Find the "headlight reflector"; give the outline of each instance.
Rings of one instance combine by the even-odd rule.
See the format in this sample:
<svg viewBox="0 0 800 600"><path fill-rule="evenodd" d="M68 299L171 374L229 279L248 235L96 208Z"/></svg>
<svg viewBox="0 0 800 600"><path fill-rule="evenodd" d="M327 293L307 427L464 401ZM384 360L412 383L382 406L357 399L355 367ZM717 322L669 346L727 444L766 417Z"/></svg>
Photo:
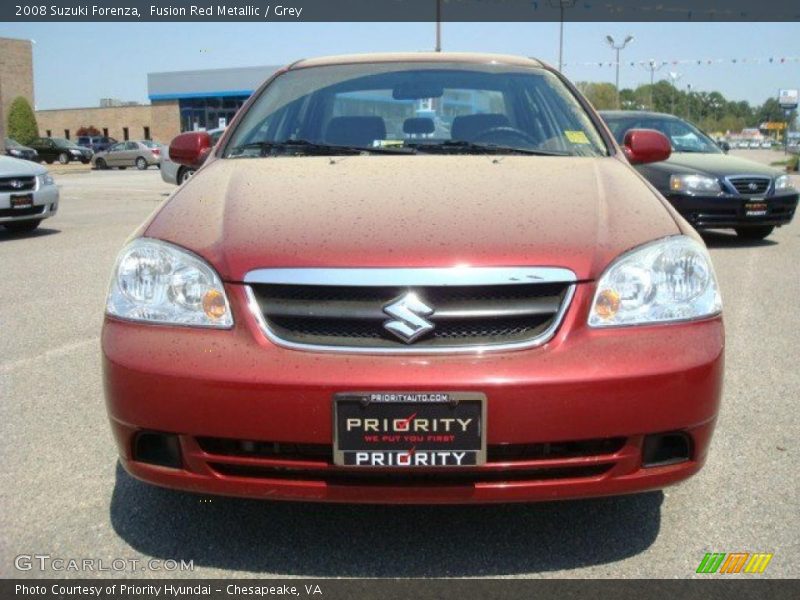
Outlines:
<svg viewBox="0 0 800 600"><path fill-rule="evenodd" d="M708 252L702 244L687 236L674 236L644 245L625 254L614 260L599 279L588 322L591 327L621 326L686 320L710 316L721 312L721 300L716 279Z"/></svg>
<svg viewBox="0 0 800 600"><path fill-rule="evenodd" d="M775 181L775 190L778 191L793 189L793 185L791 179L789 175L782 175L777 177Z"/></svg>
<svg viewBox="0 0 800 600"><path fill-rule="evenodd" d="M706 193L721 193L721 188L720 183L716 178L694 174L680 174L670 176L670 190L676 192L680 192L697 193L701 192Z"/></svg>
<svg viewBox="0 0 800 600"><path fill-rule="evenodd" d="M49 173L45 173L37 176L38 182L38 186L41 187L54 184L54 181L52 177Z"/></svg>
<svg viewBox="0 0 800 600"><path fill-rule="evenodd" d="M118 257L112 277L106 308L108 314L130 320L158 323L220 328L230 328L233 323L230 307L220 278L206 262L192 253L165 242L146 238L138 238L124 248Z"/></svg>

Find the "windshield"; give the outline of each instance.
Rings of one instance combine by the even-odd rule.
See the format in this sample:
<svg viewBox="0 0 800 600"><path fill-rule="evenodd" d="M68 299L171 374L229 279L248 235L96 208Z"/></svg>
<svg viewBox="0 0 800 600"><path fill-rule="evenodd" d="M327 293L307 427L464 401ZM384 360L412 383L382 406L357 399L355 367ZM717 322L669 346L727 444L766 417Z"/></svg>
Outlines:
<svg viewBox="0 0 800 600"><path fill-rule="evenodd" d="M662 133L670 140L673 152L716 153L723 152L711 139L691 124L676 118L662 118L645 115L638 117L629 117L621 118L604 114L603 116L617 141L622 145L626 131L633 129L653 129Z"/></svg>
<svg viewBox="0 0 800 600"><path fill-rule="evenodd" d="M5 138L4 142L6 147L11 148L17 148L22 147L21 144L10 138Z"/></svg>
<svg viewBox="0 0 800 600"><path fill-rule="evenodd" d="M144 140L139 143L149 148L156 148L160 147L160 144L154 141L150 140Z"/></svg>
<svg viewBox="0 0 800 600"><path fill-rule="evenodd" d="M301 153L334 153L346 149L387 153L395 149L400 154L432 152L465 153L486 152L590 156L607 155L607 148L586 112L556 76L542 69L513 67L493 64L425 63L382 63L338 65L296 69L281 75L254 101L226 145L223 156L232 158Z"/></svg>
<svg viewBox="0 0 800 600"><path fill-rule="evenodd" d="M56 145L60 147L71 147L78 148L79 146L70 140L63 138L51 138Z"/></svg>

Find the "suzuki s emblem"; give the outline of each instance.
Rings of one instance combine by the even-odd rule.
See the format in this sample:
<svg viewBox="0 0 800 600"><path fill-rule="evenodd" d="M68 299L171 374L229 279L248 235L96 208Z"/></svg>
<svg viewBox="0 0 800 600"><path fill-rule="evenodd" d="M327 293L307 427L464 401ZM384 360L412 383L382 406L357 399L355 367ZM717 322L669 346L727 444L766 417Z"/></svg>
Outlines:
<svg viewBox="0 0 800 600"><path fill-rule="evenodd" d="M11 188L18 189L22 189L20 188L24 187L24 183L20 180L14 179L15 180L10 180L9 184Z"/></svg>
<svg viewBox="0 0 800 600"><path fill-rule="evenodd" d="M756 183L752 182L748 184L748 189L751 191L755 191L758 189L758 185Z"/></svg>
<svg viewBox="0 0 800 600"><path fill-rule="evenodd" d="M382 308L384 312L395 319L384 322L384 328L391 332L409 344L422 335L434 329L434 324L424 318L433 314L434 309L425 304L414 292L409 292Z"/></svg>

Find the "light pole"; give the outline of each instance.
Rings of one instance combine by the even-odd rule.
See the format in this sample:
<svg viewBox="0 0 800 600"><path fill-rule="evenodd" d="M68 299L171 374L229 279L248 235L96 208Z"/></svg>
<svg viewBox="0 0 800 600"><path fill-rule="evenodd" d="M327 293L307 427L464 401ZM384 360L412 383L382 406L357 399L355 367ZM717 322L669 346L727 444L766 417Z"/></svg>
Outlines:
<svg viewBox="0 0 800 600"><path fill-rule="evenodd" d="M441 52L441 0L436 0L436 31L435 48L435 52Z"/></svg>
<svg viewBox="0 0 800 600"><path fill-rule="evenodd" d="M650 97L649 102L650 106L650 110L654 110L653 101L653 94L654 78L655 72L661 69L666 63L662 62L660 63L654 59L650 59L645 67L650 71L650 91L649 95Z"/></svg>
<svg viewBox="0 0 800 600"><path fill-rule="evenodd" d="M675 112L675 98L678 92L677 83L682 77L682 74L675 72L669 72L669 76L671 80L675 92L671 94L671 112L674 116Z"/></svg>
<svg viewBox="0 0 800 600"><path fill-rule="evenodd" d="M574 6L577 0L548 0L550 5L555 8L559 8L560 12L560 21L559 44L558 67L559 72L562 71L563 61L563 45L564 23L564 11L566 8L570 8Z"/></svg>
<svg viewBox="0 0 800 600"><path fill-rule="evenodd" d="M620 95L619 80L620 58L620 51L626 47L626 45L634 39L632 35L627 35L621 44L617 44L612 36L607 35L606 40L608 44L616 53L616 77L615 81L617 108L620 108Z"/></svg>

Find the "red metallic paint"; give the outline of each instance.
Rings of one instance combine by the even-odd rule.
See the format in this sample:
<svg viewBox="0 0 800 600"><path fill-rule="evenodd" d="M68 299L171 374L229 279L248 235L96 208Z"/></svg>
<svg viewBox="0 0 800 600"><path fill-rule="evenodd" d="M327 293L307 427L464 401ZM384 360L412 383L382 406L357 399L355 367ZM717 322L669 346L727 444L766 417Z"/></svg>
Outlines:
<svg viewBox="0 0 800 600"><path fill-rule="evenodd" d="M171 142L169 146L169 153L170 159L179 164L196 168L202 165L211 150L212 146L210 135L203 130L202 132L190 132L178 135Z"/></svg>
<svg viewBox="0 0 800 600"><path fill-rule="evenodd" d="M584 324L594 285L580 285L558 334L545 346L529 350L479 355L375 356L311 353L278 348L265 339L247 308L242 285L229 284L227 288L237 325L230 331L140 325L106 318L102 340L107 405L124 467L132 474L153 483L204 492L274 498L358 502L466 502L519 501L623 493L657 488L692 476L704 462L721 394L724 340L720 317L688 323L595 331ZM445 488L358 486L337 486L318 481L253 479L219 475L206 465L206 458L193 441L193 435L303 443L332 443L331 404L335 392L351 390L476 390L488 394L487 435L489 444L559 441L621 436L630 437L614 468L603 476L570 480L472 484ZM187 469L171 470L131 461L132 434L142 428L181 434ZM696 449L692 461L668 467L641 469L639 449L642 434L689 429Z"/></svg>
<svg viewBox="0 0 800 600"><path fill-rule="evenodd" d="M238 161L221 160L218 156L238 122L271 80L250 97L196 176L174 194L136 233L183 245L207 259L224 278L236 325L229 331L138 324L105 317L102 339L106 402L123 467L136 477L158 485L198 492L288 500L400 503L516 502L619 494L657 489L691 477L705 463L722 392L724 335L721 317L683 323L598 330L585 325L596 279L616 256L644 242L679 233L700 238L628 163L603 123L570 83L561 78L591 116L610 147L610 157L549 159L508 156L497 164L482 157L351 157L334 165L325 157ZM468 355L357 355L303 352L277 347L265 338L247 307L242 278L249 269L271 267L451 266L455 264L563 266L572 269L581 281L557 334L543 347L519 351ZM602 475L581 478L435 486L379 485L337 485L318 480L251 478L222 475L208 463L281 466L280 460L210 455L201 449L194 438L204 436L297 443L332 444L332 395L342 390L484 391L488 398L488 444L550 442L625 436L625 446L613 455L553 460L486 464L475 471L606 464L612 468ZM133 437L144 429L180 434L184 469L157 467L132 460ZM688 432L692 440L692 460L671 466L641 468L641 445L645 434L677 430ZM321 460L299 464L323 473L344 470ZM396 227L411 215L425 215L398 235ZM663 152L657 142L648 157ZM358 227L369 235L351 235Z"/></svg>
<svg viewBox="0 0 800 600"><path fill-rule="evenodd" d="M623 146L624 152L631 164L643 164L663 161L668 159L671 154L671 144L665 135L658 131L650 129L631 129L624 135Z"/></svg>

